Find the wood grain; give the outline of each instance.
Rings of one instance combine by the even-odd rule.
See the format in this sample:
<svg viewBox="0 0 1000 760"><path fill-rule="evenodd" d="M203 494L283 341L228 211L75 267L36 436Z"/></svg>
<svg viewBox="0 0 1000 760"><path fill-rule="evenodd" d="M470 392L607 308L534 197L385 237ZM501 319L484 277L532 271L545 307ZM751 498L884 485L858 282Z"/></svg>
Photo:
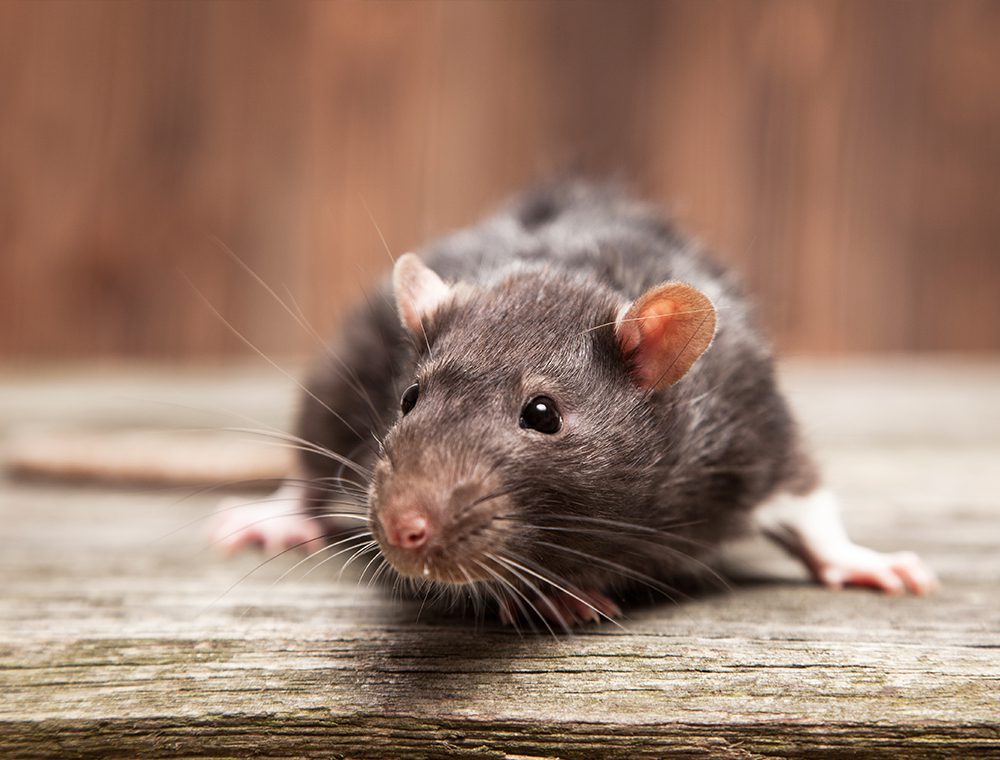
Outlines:
<svg viewBox="0 0 1000 760"><path fill-rule="evenodd" d="M889 598L859 590L831 593L803 582L800 569L769 546L752 540L730 548L725 563L733 588L704 587L679 604L653 603L629 610L625 632L600 625L557 639L420 611L419 603L398 602L326 565L303 578L304 566L275 584L295 560L285 556L256 569L261 557L217 558L189 522L210 514L218 496L185 492L70 488L4 481L0 488L0 755L21 757L168 756L523 757L803 757L826 753L895 757L1000 757L1000 539L996 519L1000 489L1000 364L941 364L910 362L786 365L784 380L814 439L856 539L879 548L910 548L921 552L942 576L943 588L934 598ZM120 424L215 425L219 413L258 414L271 421L286 415L293 387L248 373L104 372L78 376L0 375L0 409L17 406L25 418L0 415L0 437L32 420L92 429L118 414ZM115 390L125 384L150 402L136 407ZM88 394L89 403L71 402L73 386Z"/></svg>
<svg viewBox="0 0 1000 760"><path fill-rule="evenodd" d="M218 237L284 296L287 289L321 330L331 327L389 265L380 235L395 254L476 217L522 186L573 167L597 176L619 176L661 204L744 273L780 346L791 352L994 351L1000 348L1000 255L1000 45L1000 5L989 0L897 2L893 0L725 0L718 2L467 2L217 3L10 2L0 5L0 357L133 356L188 358L252 353L201 301L195 289L267 353L296 354L314 349L313 341L220 248Z"/></svg>

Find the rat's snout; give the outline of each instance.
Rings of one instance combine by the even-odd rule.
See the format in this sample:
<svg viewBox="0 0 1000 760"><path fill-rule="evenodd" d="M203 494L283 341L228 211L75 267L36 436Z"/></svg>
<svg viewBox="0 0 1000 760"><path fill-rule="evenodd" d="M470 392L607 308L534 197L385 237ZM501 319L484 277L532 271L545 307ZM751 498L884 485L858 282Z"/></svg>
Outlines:
<svg viewBox="0 0 1000 760"><path fill-rule="evenodd" d="M408 550L417 550L427 544L431 536L431 523L426 510L416 506L410 506L395 510L388 510L379 517L388 543L401 549Z"/></svg>
<svg viewBox="0 0 1000 760"><path fill-rule="evenodd" d="M370 498L370 512L374 536L391 565L402 575L459 584L467 583L479 578L486 555L504 542L507 521L498 517L511 513L512 507L502 484L486 465L484 475L471 468L456 468L453 462L410 462L401 470L395 470L387 459L377 466Z"/></svg>

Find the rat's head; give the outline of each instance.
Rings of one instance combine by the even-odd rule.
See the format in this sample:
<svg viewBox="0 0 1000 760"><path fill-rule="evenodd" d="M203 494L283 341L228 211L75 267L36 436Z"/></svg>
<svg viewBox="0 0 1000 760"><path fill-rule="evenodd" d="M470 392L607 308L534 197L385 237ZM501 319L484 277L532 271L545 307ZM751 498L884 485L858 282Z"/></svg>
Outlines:
<svg viewBox="0 0 1000 760"><path fill-rule="evenodd" d="M712 303L696 289L680 283L661 284L630 303L596 283L547 268L525 269L491 285L448 284L411 253L400 258L394 270L394 290L400 318L418 353L415 372L402 394L399 417L385 438L383 455L376 466L369 496L373 530L385 556L402 575L458 584L527 575L540 564L566 577L596 545L586 532L560 531L573 516L621 518L647 498L654 463L665 447L647 401L651 393L678 381L710 344L716 327Z"/></svg>

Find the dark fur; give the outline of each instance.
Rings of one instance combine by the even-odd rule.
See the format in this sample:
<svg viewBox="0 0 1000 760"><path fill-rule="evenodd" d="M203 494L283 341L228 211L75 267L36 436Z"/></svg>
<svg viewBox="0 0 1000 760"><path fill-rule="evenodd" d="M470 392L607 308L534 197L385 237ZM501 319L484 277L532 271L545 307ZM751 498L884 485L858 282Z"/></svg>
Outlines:
<svg viewBox="0 0 1000 760"><path fill-rule="evenodd" d="M435 557L441 563L474 557L485 547L525 558L579 587L606 589L628 585L629 575L615 566L663 579L691 568L692 560L743 529L749 511L780 489L802 492L814 484L813 468L800 450L793 421L775 382L771 355L733 278L652 210L606 188L571 182L535 191L480 225L436 241L420 255L445 281L470 283L474 288L426 321L426 336L409 337L401 327L388 283L347 325L340 355L348 370L328 356L314 373L308 388L346 419L357 435L313 399L304 397L298 435L377 470L371 508L376 512L384 489L407 489L445 501L452 532ZM682 380L668 389L648 394L635 386L610 326L619 308L656 284L674 280L689 283L710 297L719 313L715 342ZM538 393L552 396L575 422L553 437L518 428L523 403ZM321 455L306 454L301 461L305 476L315 478L351 474ZM422 391L414 411L400 419L399 393L417 379ZM572 515L628 522L635 532L571 520ZM369 393L375 414L344 377L351 376ZM372 434L386 441L381 456ZM605 562L584 559L581 553L594 555Z"/></svg>

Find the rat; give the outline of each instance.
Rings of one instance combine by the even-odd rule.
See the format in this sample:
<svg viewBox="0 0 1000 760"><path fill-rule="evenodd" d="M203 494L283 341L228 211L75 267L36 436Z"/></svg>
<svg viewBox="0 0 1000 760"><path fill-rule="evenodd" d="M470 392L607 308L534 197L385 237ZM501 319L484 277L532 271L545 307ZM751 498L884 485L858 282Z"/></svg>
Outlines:
<svg viewBox="0 0 1000 760"><path fill-rule="evenodd" d="M566 626L621 616L620 600L638 585L666 588L671 579L698 570L726 540L760 529L803 562L815 580L827 586L864 585L890 593L927 593L937 584L933 572L912 552L883 553L852 543L776 379L774 359L736 276L652 207L613 187L576 180L550 184L522 194L484 221L400 257L378 291L346 323L338 349L324 353L304 385L295 439L300 445L296 474L266 503L226 512L216 529L229 549L261 543L278 548L326 540L345 529L334 508L348 497L367 513L363 519L382 557L399 577L494 599L504 622L534 616Z"/></svg>

